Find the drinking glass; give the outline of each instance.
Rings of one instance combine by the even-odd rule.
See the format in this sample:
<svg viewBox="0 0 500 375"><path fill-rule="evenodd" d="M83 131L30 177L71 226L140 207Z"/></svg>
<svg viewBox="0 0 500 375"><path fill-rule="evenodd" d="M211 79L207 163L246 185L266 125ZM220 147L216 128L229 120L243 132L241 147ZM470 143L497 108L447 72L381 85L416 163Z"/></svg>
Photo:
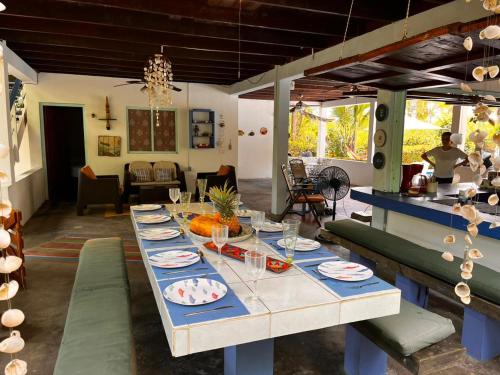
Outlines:
<svg viewBox="0 0 500 375"><path fill-rule="evenodd" d="M188 218L188 214L190 206L191 198L191 192L181 192L180 195L180 199L181 209L183 217L184 222L187 223Z"/></svg>
<svg viewBox="0 0 500 375"><path fill-rule="evenodd" d="M197 184L199 192L199 196L201 205L202 212L204 212L204 203L206 191L207 183L207 179L197 179Z"/></svg>
<svg viewBox="0 0 500 375"><path fill-rule="evenodd" d="M256 238L255 243L259 243L259 232L263 225L265 220L265 212L259 211L251 211L251 226L255 229L256 233Z"/></svg>
<svg viewBox="0 0 500 375"><path fill-rule="evenodd" d="M252 301L258 300L257 283L258 279L261 278L265 271L266 267L266 254L253 250L249 250L245 252L245 263L246 271L251 278L253 282L254 286L254 290L253 294L248 298Z"/></svg>
<svg viewBox="0 0 500 375"><path fill-rule="evenodd" d="M170 188L169 191L169 196L172 201L174 205L173 210L174 213L177 213L176 207L176 203L180 196L180 189L178 188Z"/></svg>
<svg viewBox="0 0 500 375"><path fill-rule="evenodd" d="M238 193L235 195L236 199L236 208L237 210L240 205L241 199L241 194Z"/></svg>
<svg viewBox="0 0 500 375"><path fill-rule="evenodd" d="M218 260L216 263L220 264L224 263L222 257L222 247L227 243L228 237L228 226L226 225L222 225L219 224L212 226L212 242L217 246L218 252L219 258L218 256Z"/></svg>
<svg viewBox="0 0 500 375"><path fill-rule="evenodd" d="M288 219L283 221L282 226L283 224L283 237L285 248L285 254L287 258L287 263L291 263L293 260L297 239L299 230L300 222L299 220L292 219Z"/></svg>

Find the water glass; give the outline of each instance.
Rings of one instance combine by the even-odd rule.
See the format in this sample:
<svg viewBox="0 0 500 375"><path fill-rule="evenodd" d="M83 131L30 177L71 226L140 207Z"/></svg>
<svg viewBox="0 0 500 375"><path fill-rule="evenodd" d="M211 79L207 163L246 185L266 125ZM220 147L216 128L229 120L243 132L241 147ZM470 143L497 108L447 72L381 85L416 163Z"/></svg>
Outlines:
<svg viewBox="0 0 500 375"><path fill-rule="evenodd" d="M291 263L293 260L297 239L300 225L300 221L293 219L288 219L283 221L282 226L283 224L283 237L285 248L285 254L287 258L287 263Z"/></svg>
<svg viewBox="0 0 500 375"><path fill-rule="evenodd" d="M206 191L207 183L207 179L197 179L197 184L199 193L199 197L202 209L203 210L204 203Z"/></svg>
<svg viewBox="0 0 500 375"><path fill-rule="evenodd" d="M218 250L218 255L219 255L217 263L220 264L224 263L223 262L222 257L222 247L227 243L228 237L228 233L229 233L227 225L223 225L217 224L212 226L212 241L216 246Z"/></svg>
<svg viewBox="0 0 500 375"><path fill-rule="evenodd" d="M266 254L253 250L249 250L245 252L245 265L246 271L252 280L254 285L254 291L252 296L250 296L250 300L254 301L258 299L257 284L258 279L262 277L265 271L266 267Z"/></svg>
<svg viewBox="0 0 500 375"><path fill-rule="evenodd" d="M181 192L180 195L180 199L181 209L183 216L184 222L187 222L187 218L190 207L191 197L191 192Z"/></svg>
<svg viewBox="0 0 500 375"><path fill-rule="evenodd" d="M259 211L251 211L251 226L255 229L256 233L256 243L260 242L259 241L259 232L263 225L265 220L265 212Z"/></svg>
<svg viewBox="0 0 500 375"><path fill-rule="evenodd" d="M169 196L174 205L173 210L175 214L176 212L176 203L180 196L180 189L178 188L170 188L169 191Z"/></svg>
<svg viewBox="0 0 500 375"><path fill-rule="evenodd" d="M240 207L241 199L241 194L238 193L235 195L236 199L235 198L236 205L236 209L238 209L239 205Z"/></svg>

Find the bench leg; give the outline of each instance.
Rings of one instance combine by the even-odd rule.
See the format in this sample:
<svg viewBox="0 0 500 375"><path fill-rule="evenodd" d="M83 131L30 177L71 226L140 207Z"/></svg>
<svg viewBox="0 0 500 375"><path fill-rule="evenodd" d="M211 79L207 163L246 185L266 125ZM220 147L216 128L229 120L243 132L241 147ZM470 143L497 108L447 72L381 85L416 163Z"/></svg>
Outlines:
<svg viewBox="0 0 500 375"><path fill-rule="evenodd" d="M348 324L346 327L346 336L344 362L344 369L347 375L385 375L387 368L387 354L381 349L360 333L352 326Z"/></svg>
<svg viewBox="0 0 500 375"><path fill-rule="evenodd" d="M500 321L491 318L481 313L466 307L464 309L464 320L462 334L462 345L467 348L468 354L477 360L484 361L491 359L500 354Z"/></svg>
<svg viewBox="0 0 500 375"><path fill-rule="evenodd" d="M351 251L350 254L350 261L353 262L361 264L375 271L376 267L376 263L373 261L358 254Z"/></svg>
<svg viewBox="0 0 500 375"><path fill-rule="evenodd" d="M273 375L274 351L274 339L268 339L260 341L228 347L224 348L224 375Z"/></svg>
<svg viewBox="0 0 500 375"><path fill-rule="evenodd" d="M406 300L414 304L423 308L427 307L428 297L428 288L398 273L396 276L396 281L395 286L401 290L401 296Z"/></svg>

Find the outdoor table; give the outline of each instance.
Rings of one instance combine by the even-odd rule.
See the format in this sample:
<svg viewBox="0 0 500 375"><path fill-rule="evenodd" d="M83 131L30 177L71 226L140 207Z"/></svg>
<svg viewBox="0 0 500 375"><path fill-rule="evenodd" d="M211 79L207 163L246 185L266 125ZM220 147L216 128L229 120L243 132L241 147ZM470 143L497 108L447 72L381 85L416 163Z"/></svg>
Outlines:
<svg viewBox="0 0 500 375"><path fill-rule="evenodd" d="M189 238L161 241L142 240L138 235L138 228L173 227L180 226L175 222L160 224L137 224L135 217L153 212L132 212L131 216L141 253L162 321L172 355L176 357L225 347L225 374L257 374L264 375L273 373L273 339L276 337L339 325L398 313L400 304L400 290L374 276L369 281L352 283L330 279L323 280L313 271L320 262L340 259L323 247L319 251L305 252L295 252L294 266L283 273L266 272L258 282L258 300L254 302L244 301L252 293L253 283L246 271L245 263L225 256L223 265L216 265L217 253L207 249L200 243L195 243ZM176 281L201 276L224 282L228 288L228 294L218 302L200 306L183 306L167 301L162 294L165 287ZM196 250L202 249L206 260L205 264L199 262L191 266L177 269L164 269L151 266L147 257L159 252L173 249ZM234 245L247 249L257 249L275 258L285 260L283 251L274 247L274 241L282 237L280 233L261 233L259 243L255 244L255 236ZM184 314L228 305L233 307L189 316ZM201 212L200 203L191 203L190 212ZM354 286L364 283L369 285L359 288ZM169 213L165 208L162 213Z"/></svg>

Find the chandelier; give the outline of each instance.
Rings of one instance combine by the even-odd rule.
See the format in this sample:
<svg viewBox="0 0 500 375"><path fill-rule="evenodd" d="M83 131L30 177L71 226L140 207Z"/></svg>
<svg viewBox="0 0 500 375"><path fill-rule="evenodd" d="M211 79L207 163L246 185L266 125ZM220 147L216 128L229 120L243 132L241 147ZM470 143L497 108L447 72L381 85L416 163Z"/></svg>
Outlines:
<svg viewBox="0 0 500 375"><path fill-rule="evenodd" d="M159 116L159 109L172 104L172 100L171 93L173 77L171 62L163 53L163 44L161 47L161 53L158 53L151 57L149 59L144 68L144 72L145 88L149 98L149 105L152 111L156 110L156 126L160 127Z"/></svg>

